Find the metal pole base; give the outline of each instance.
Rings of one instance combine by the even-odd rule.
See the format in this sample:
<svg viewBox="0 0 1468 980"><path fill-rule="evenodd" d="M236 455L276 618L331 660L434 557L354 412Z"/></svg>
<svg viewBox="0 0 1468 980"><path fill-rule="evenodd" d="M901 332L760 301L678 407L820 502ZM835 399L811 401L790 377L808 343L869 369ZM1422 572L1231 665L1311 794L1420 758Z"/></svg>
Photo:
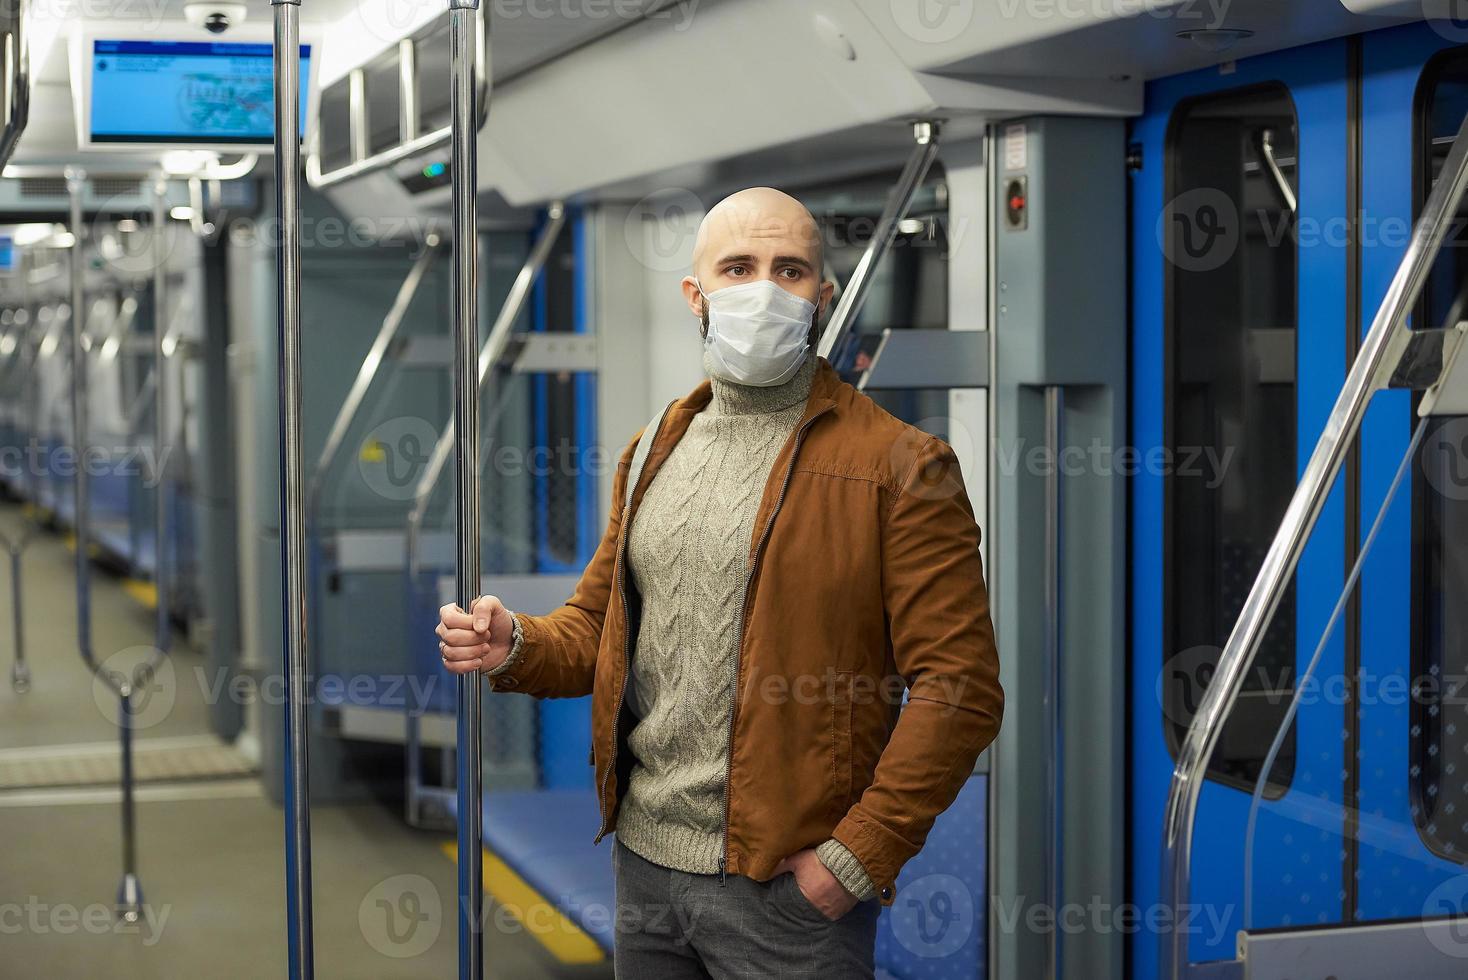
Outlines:
<svg viewBox="0 0 1468 980"><path fill-rule="evenodd" d="M119 920L128 923L135 923L141 920L143 899L141 886L137 876L131 872L126 872L123 877L119 887L116 908L116 913Z"/></svg>
<svg viewBox="0 0 1468 980"><path fill-rule="evenodd" d="M16 694L27 694L31 687L31 674L28 665L21 663L16 663L12 666L11 675L11 686Z"/></svg>

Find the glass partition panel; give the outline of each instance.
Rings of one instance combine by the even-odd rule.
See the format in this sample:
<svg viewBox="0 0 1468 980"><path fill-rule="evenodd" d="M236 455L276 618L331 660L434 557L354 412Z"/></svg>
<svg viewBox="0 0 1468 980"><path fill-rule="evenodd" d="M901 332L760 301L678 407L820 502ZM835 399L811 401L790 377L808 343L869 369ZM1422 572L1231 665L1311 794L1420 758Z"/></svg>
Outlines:
<svg viewBox="0 0 1468 980"><path fill-rule="evenodd" d="M1394 902L1394 918L1432 917L1424 905L1426 894L1441 876L1441 862L1424 843L1416 823L1421 807L1406 800L1409 784L1422 785L1420 768L1407 762L1407 745L1422 742L1422 729L1415 723L1408 733L1408 716L1427 695L1426 677L1414 674L1407 639L1368 652L1356 676L1347 676L1327 651L1338 648L1351 602L1367 583L1378 583L1393 571L1398 545L1385 530L1405 522L1412 508L1412 475L1423 462L1420 447L1433 421L1421 421L1405 454L1398 462L1380 509L1369 518L1361 554L1351 570L1322 635L1311 640L1309 657L1290 696L1280 701L1281 718L1270 734L1264 768L1255 780L1246 829L1244 927L1253 930L1346 922L1346 884L1339 876L1352 848L1375 859L1362 867L1392 870L1383 874L1355 872L1355 889ZM1342 798L1343 773L1311 764L1317 755L1326 759L1328 744L1350 739L1345 712L1352 703L1361 732L1356 755L1343 764L1388 777L1396 789L1382 797L1364 792L1357 801ZM1264 772L1286 747L1288 733L1298 726L1302 763L1295 780L1285 793L1271 793Z"/></svg>
<svg viewBox="0 0 1468 980"><path fill-rule="evenodd" d="M1280 181L1297 194L1295 111L1286 87L1275 83L1196 99L1180 105L1170 124L1168 153L1169 199L1198 199L1199 228L1179 224L1164 231L1173 240L1167 270L1167 447L1174 459L1206 457L1230 461L1216 480L1203 480L1175 470L1165 478L1165 629L1167 657L1162 691L1166 738L1174 754L1188 727L1296 484L1297 448L1297 329L1295 216ZM1294 587L1284 597L1210 763L1209 778L1247 789L1257 776L1282 706L1293 686L1296 660ZM1234 249L1210 248L1202 218L1211 213L1221 221L1239 220L1243 229ZM1289 784L1296 750L1289 735L1274 762L1271 793Z"/></svg>

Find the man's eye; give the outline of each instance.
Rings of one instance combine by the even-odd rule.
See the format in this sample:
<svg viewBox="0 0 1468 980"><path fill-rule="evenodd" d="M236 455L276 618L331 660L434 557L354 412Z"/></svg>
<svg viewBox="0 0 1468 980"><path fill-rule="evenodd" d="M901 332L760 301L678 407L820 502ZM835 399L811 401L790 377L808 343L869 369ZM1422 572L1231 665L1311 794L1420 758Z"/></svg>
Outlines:
<svg viewBox="0 0 1468 980"><path fill-rule="evenodd" d="M789 280L794 280L800 278L800 271L797 269L792 267L783 269L779 272L781 276Z"/></svg>
<svg viewBox="0 0 1468 980"><path fill-rule="evenodd" d="M733 266L727 270L726 274L730 276L741 276L747 271L745 266Z"/></svg>

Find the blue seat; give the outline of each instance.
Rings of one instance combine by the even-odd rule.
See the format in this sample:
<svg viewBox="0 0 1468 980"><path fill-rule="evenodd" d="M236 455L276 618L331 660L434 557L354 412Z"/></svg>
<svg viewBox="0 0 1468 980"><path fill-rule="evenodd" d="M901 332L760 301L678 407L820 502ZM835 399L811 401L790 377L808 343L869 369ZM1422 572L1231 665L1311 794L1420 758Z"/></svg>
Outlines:
<svg viewBox="0 0 1468 980"><path fill-rule="evenodd" d="M894 905L883 911L878 928L876 959L878 976L892 980L969 980L986 976L987 881L986 850L987 776L977 775L970 778L952 807L939 817L922 852L906 865L898 879ZM534 790L491 793L484 808L484 843L536 891L608 951L612 949L615 894L610 848L592 845L600 818L594 790Z"/></svg>
<svg viewBox="0 0 1468 980"><path fill-rule="evenodd" d="M493 792L485 797L483 826L484 844L544 898L609 952L613 946L615 897L610 838L599 846L592 843L599 828L599 808L594 790L541 790Z"/></svg>
<svg viewBox="0 0 1468 980"><path fill-rule="evenodd" d="M891 980L970 980L987 976L987 881L987 775L971 775L954 804L938 818L921 852L905 865L897 880L893 906L885 909L879 923L876 951L877 976Z"/></svg>

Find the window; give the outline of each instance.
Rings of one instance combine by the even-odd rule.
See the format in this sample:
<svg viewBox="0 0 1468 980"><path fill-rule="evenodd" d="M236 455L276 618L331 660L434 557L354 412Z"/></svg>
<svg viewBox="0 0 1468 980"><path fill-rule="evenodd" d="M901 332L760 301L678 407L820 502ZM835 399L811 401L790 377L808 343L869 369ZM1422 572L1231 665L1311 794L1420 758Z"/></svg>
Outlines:
<svg viewBox="0 0 1468 980"><path fill-rule="evenodd" d="M1157 231L1167 264L1165 528L1163 709L1168 743L1175 752L1196 710L1296 486L1296 253L1293 210L1287 202L1297 194L1297 124L1288 90L1277 84L1189 100L1175 110L1168 137L1166 210ZM1296 643L1294 586L1284 596L1209 764L1210 778L1251 790L1285 716L1295 681ZM1266 787L1270 795L1281 793L1293 774L1295 750L1292 726Z"/></svg>
<svg viewBox="0 0 1468 980"><path fill-rule="evenodd" d="M532 379L536 448L550 464L535 473L536 525L540 571L578 572L592 556L602 533L594 468L588 467L586 453L595 440L595 381L586 375L548 374ZM578 329L574 229L569 228L560 235L546 264L538 297L538 328L550 332L574 332Z"/></svg>
<svg viewBox="0 0 1468 980"><path fill-rule="evenodd" d="M364 68L368 135L368 154L376 154L395 147L401 140L401 65L395 49Z"/></svg>
<svg viewBox="0 0 1468 980"><path fill-rule="evenodd" d="M1410 787L1413 815L1424 840L1435 852L1458 861L1468 861L1468 705L1464 688L1468 672L1468 495L1468 417L1436 417L1429 420L1414 469L1413 560L1412 698L1410 721ZM1457 48L1430 62L1419 85L1416 130L1418 157L1416 197L1418 210L1439 173L1468 105L1468 52ZM1464 254L1468 208L1461 208L1427 281L1416 324L1428 327L1445 327L1463 318L1468 297L1468 258Z"/></svg>
<svg viewBox="0 0 1468 980"><path fill-rule="evenodd" d="M350 128L350 89L348 77L342 79L323 88L321 95L318 122L320 154L323 170L329 171L350 164L352 160Z"/></svg>

